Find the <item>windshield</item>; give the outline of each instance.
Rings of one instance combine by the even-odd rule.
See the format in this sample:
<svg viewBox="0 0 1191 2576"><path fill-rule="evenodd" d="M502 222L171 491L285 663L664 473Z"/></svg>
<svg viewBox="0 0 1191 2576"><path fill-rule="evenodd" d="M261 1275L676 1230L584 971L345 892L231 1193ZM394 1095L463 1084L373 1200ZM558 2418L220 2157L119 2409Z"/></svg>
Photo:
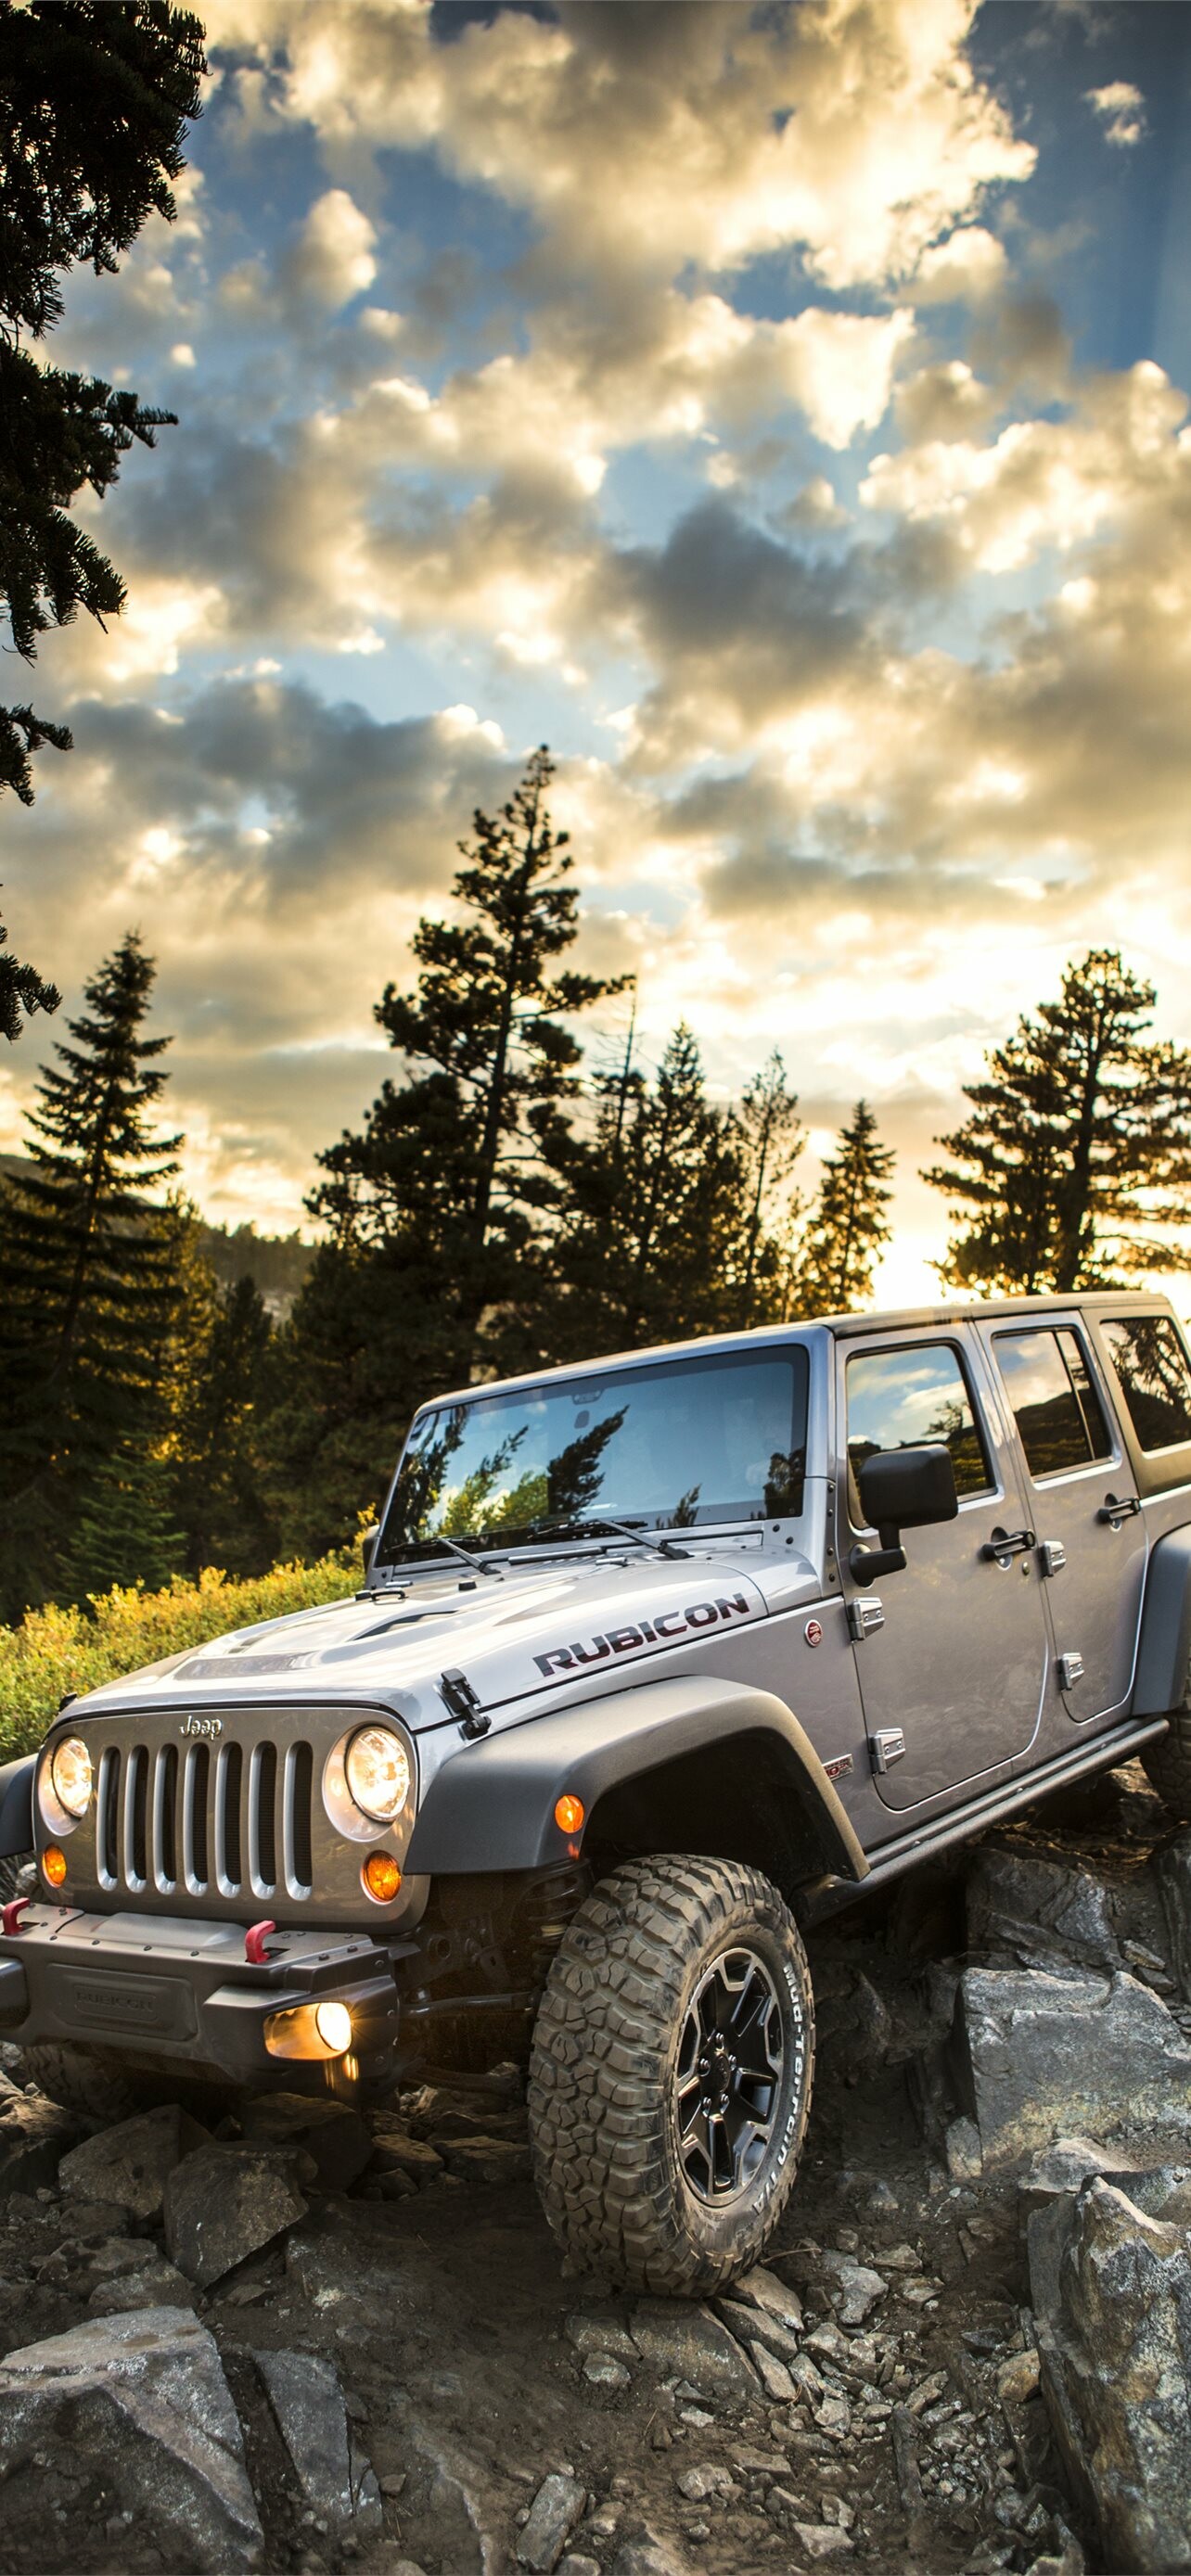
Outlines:
<svg viewBox="0 0 1191 2576"><path fill-rule="evenodd" d="M613 1519L647 1532L790 1516L801 1512L805 1456L808 1362L804 1347L794 1345L762 1355L744 1352L635 1367L620 1365L602 1375L550 1380L520 1393L474 1397L430 1411L414 1422L372 1563L380 1567L433 1550L435 1539L492 1540L509 1547Z"/></svg>

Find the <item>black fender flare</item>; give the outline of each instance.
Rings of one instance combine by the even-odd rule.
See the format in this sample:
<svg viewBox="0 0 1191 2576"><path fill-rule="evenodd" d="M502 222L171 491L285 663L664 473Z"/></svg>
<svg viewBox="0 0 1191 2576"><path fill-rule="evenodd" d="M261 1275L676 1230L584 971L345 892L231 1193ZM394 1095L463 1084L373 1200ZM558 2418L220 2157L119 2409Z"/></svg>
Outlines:
<svg viewBox="0 0 1191 2576"><path fill-rule="evenodd" d="M791 1788L811 1804L823 1868L829 1875L857 1883L868 1875L869 1862L833 1785L799 1721L780 1699L765 1691L702 1675L638 1685L504 1728L453 1753L431 1781L410 1842L407 1865L411 1873L452 1875L527 1870L578 1857L583 1838L560 1829L553 1810L563 1792L581 1799L588 1818L604 1792L685 1755L748 1734L772 1738Z"/></svg>
<svg viewBox="0 0 1191 2576"><path fill-rule="evenodd" d="M23 1856L32 1852L34 1847L33 1784L37 1756L29 1755L0 1766L0 1858Z"/></svg>
<svg viewBox="0 0 1191 2576"><path fill-rule="evenodd" d="M1171 1530L1157 1540L1151 1552L1144 1590L1132 1712L1136 1716L1163 1714L1181 1707L1187 1697L1191 1647L1191 1525Z"/></svg>

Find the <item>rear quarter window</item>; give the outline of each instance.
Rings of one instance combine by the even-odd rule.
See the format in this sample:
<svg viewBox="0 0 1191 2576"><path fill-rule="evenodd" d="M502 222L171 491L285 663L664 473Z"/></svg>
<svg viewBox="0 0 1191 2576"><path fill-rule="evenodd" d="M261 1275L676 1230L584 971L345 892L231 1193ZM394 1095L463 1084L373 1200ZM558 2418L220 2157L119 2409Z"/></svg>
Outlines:
<svg viewBox="0 0 1191 2576"><path fill-rule="evenodd" d="M1149 1455L1191 1442L1191 1366L1173 1318L1163 1316L1136 1316L1104 1320L1101 1328L1140 1448Z"/></svg>

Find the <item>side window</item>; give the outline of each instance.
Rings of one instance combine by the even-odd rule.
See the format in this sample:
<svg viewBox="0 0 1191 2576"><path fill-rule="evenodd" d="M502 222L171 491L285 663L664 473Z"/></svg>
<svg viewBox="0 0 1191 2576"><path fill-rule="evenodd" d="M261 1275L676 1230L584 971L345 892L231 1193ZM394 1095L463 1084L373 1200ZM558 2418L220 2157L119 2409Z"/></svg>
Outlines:
<svg viewBox="0 0 1191 2576"><path fill-rule="evenodd" d="M865 1526L857 1488L857 1472L867 1458L879 1451L944 1442L950 1451L960 1498L993 1490L994 1481L957 1350L951 1343L905 1345L893 1350L857 1353L845 1365L849 1510L854 1528Z"/></svg>
<svg viewBox="0 0 1191 2576"><path fill-rule="evenodd" d="M1148 1453L1191 1441L1191 1368L1173 1320L1163 1316L1136 1316L1104 1323L1103 1330L1140 1446Z"/></svg>
<svg viewBox="0 0 1191 2576"><path fill-rule="evenodd" d="M1031 1474L1038 1477L1060 1473L1111 1455L1111 1445L1099 1400L1078 1336L1068 1328L1053 1330L1034 1329L995 1336L995 1351Z"/></svg>

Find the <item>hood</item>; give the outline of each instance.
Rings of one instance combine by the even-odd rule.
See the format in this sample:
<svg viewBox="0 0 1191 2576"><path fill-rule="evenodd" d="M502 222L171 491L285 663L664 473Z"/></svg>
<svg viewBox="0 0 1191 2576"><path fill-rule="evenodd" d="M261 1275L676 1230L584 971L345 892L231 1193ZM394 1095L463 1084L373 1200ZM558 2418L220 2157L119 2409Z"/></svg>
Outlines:
<svg viewBox="0 0 1191 2576"><path fill-rule="evenodd" d="M199 1707L233 1699L400 1698L401 1715L414 1727L441 1724L449 1714L437 1685L444 1671L462 1670L481 1707L491 1709L613 1667L651 1662L681 1646L768 1616L764 1570L753 1547L700 1551L683 1560L623 1561L584 1557L507 1571L501 1578L417 1576L404 1588L345 1600L233 1632L105 1685L77 1704L77 1716L146 1694ZM808 1560L786 1558L781 1567L782 1607L815 1579Z"/></svg>

